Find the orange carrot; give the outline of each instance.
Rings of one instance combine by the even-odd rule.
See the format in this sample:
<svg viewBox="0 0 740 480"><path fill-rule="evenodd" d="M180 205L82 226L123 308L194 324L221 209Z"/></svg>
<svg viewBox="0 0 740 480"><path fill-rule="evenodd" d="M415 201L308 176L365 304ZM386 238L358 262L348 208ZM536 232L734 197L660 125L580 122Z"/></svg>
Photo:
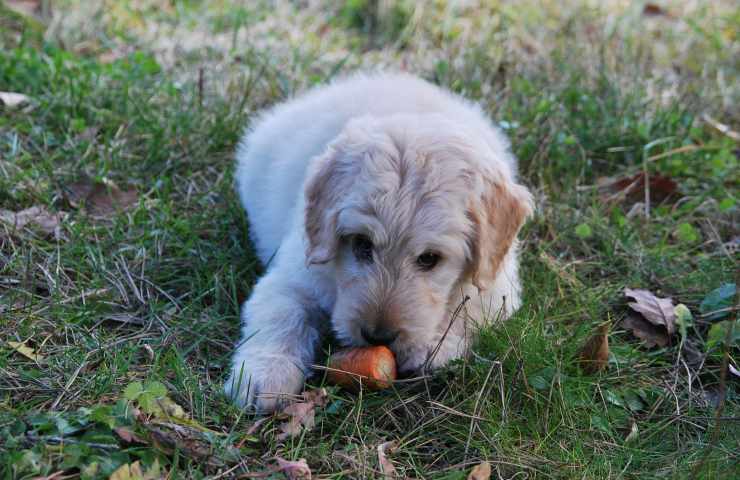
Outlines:
<svg viewBox="0 0 740 480"><path fill-rule="evenodd" d="M397 376L395 357L390 349L385 346L371 346L367 347L356 347L340 351L329 357L327 378L329 382L353 390L359 389L361 383L364 388L375 390L389 388Z"/></svg>

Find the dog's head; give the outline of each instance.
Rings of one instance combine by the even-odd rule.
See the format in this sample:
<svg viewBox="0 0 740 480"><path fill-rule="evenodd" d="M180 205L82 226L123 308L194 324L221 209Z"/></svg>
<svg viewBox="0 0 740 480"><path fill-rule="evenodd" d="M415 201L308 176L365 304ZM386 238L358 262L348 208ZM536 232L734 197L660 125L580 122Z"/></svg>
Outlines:
<svg viewBox="0 0 740 480"><path fill-rule="evenodd" d="M323 155L313 161L306 187L306 213L307 261L311 264L326 264L333 269L337 284L337 296L332 316L332 326L340 341L348 345L386 344L395 352L401 371L416 371L425 363L447 327L460 300L462 286L469 282L484 291L492 284L523 223L532 211L532 197L526 188L514 182L510 166L503 157L508 152L495 152L488 143L438 115L397 115L383 118L366 117L351 121Z"/></svg>

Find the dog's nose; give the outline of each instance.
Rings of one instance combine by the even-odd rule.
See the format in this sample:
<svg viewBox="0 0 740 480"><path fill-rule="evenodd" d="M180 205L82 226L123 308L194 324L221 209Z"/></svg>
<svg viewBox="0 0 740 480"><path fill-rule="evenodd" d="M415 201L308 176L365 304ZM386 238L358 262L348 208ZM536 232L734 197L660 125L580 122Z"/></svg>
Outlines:
<svg viewBox="0 0 740 480"><path fill-rule="evenodd" d="M376 328L371 330L363 328L361 330L362 337L371 345L390 345L398 337L399 333L398 331L393 331L381 328Z"/></svg>

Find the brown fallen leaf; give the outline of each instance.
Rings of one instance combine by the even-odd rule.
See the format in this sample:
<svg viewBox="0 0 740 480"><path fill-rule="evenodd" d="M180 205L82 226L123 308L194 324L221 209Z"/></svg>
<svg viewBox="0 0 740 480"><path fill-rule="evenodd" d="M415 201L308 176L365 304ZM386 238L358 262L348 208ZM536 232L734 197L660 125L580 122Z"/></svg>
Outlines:
<svg viewBox="0 0 740 480"><path fill-rule="evenodd" d="M0 103L8 108L17 108L25 104L30 103L30 97L21 93L0 91Z"/></svg>
<svg viewBox="0 0 740 480"><path fill-rule="evenodd" d="M474 467L468 476L466 480L489 480L491 476L491 466L489 462L485 461Z"/></svg>
<svg viewBox="0 0 740 480"><path fill-rule="evenodd" d="M119 438L125 442L125 443L132 444L136 443L141 444L146 444L146 441L136 434L136 433L129 429L124 427L117 427L113 429L113 430Z"/></svg>
<svg viewBox="0 0 740 480"><path fill-rule="evenodd" d="M280 429L282 433L278 435L278 441L300 435L302 431L312 429L315 424L315 405L311 402L299 402L286 406L281 413L289 417L288 421L281 424Z"/></svg>
<svg viewBox="0 0 740 480"><path fill-rule="evenodd" d="M675 308L671 298L659 298L647 290L626 288L624 292L626 296L634 298L637 301L628 303L631 309L641 314L648 321L656 326L664 326L669 336L671 336L676 332L676 319Z"/></svg>
<svg viewBox="0 0 740 480"><path fill-rule="evenodd" d="M656 346L663 347L668 345L670 339L665 329L657 327L646 320L640 314L631 311L621 322L621 326L626 329L631 330L634 336L642 340L646 348L652 348Z"/></svg>
<svg viewBox="0 0 740 480"><path fill-rule="evenodd" d="M588 374L592 374L605 369L608 365L609 349L608 335L609 331L609 324L605 323L600 326L597 333L592 336L584 345L579 355L580 365L584 372Z"/></svg>
<svg viewBox="0 0 740 480"><path fill-rule="evenodd" d="M670 16L667 11L660 6L654 3L646 3L643 8L643 14L647 16Z"/></svg>
<svg viewBox="0 0 740 480"><path fill-rule="evenodd" d="M0 222L10 225L15 230L20 230L29 225L33 225L43 232L48 235L54 234L58 238L60 235L60 224L65 217L65 212L50 213L44 206L34 206L18 212L6 210L0 210Z"/></svg>
<svg viewBox="0 0 740 480"><path fill-rule="evenodd" d="M276 471L282 472L291 480L309 480L313 477L311 471L304 458L302 458L296 461L292 461L286 460L280 457L274 457L278 465Z"/></svg>
<svg viewBox="0 0 740 480"><path fill-rule="evenodd" d="M110 475L109 480L155 480L161 478L161 474L159 464L157 460L155 460L152 466L145 471L142 468L139 461L134 462L130 464L124 464L116 470Z"/></svg>
<svg viewBox="0 0 740 480"><path fill-rule="evenodd" d="M597 187L600 198L604 203L621 202L625 202L632 204L645 200L645 172L639 172L631 176L614 178L607 178L603 177L597 180ZM656 204L664 201L676 195L678 185L675 181L666 176L655 173L651 173L648 177L649 194L650 202Z"/></svg>
<svg viewBox="0 0 740 480"><path fill-rule="evenodd" d="M279 415L288 420L280 425L281 433L277 436L278 440L282 440L300 435L304 430L309 430L313 428L315 424L315 408L325 406L328 401L328 395L326 389L322 389L312 390L304 392L303 397L304 401L293 403L285 407Z"/></svg>
<svg viewBox="0 0 740 480"><path fill-rule="evenodd" d="M319 407L323 407L327 405L329 400L328 393L325 388L316 389L304 391L302 395L306 402L310 402Z"/></svg>
<svg viewBox="0 0 740 480"><path fill-rule="evenodd" d="M33 348L29 347L23 342L8 341L7 344L14 350L21 355L35 362L39 362L43 360L44 356L37 353Z"/></svg>
<svg viewBox="0 0 740 480"><path fill-rule="evenodd" d="M136 190L132 188L122 190L111 182L95 182L87 177L81 180L70 184L65 187L67 199L71 205L77 208L84 207L86 211L95 217L110 217L118 211L125 210L138 203L138 194Z"/></svg>
<svg viewBox="0 0 740 480"><path fill-rule="evenodd" d="M387 479L397 478L397 473L395 467L388 457L391 454L398 448L398 441L389 441L378 445L377 450L378 459L381 475Z"/></svg>

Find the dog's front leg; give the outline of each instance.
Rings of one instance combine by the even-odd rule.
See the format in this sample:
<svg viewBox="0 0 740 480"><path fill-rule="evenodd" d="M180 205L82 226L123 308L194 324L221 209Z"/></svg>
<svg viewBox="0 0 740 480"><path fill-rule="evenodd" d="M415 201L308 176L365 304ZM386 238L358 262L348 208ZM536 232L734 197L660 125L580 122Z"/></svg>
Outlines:
<svg viewBox="0 0 740 480"><path fill-rule="evenodd" d="M295 272L291 276L285 269L275 268L257 283L251 296L242 306L242 337L233 357L231 374L225 385L226 394L242 407L254 407L258 412L270 412L277 408L293 395L301 392L308 369L313 362L319 336L318 313L296 280Z"/></svg>

